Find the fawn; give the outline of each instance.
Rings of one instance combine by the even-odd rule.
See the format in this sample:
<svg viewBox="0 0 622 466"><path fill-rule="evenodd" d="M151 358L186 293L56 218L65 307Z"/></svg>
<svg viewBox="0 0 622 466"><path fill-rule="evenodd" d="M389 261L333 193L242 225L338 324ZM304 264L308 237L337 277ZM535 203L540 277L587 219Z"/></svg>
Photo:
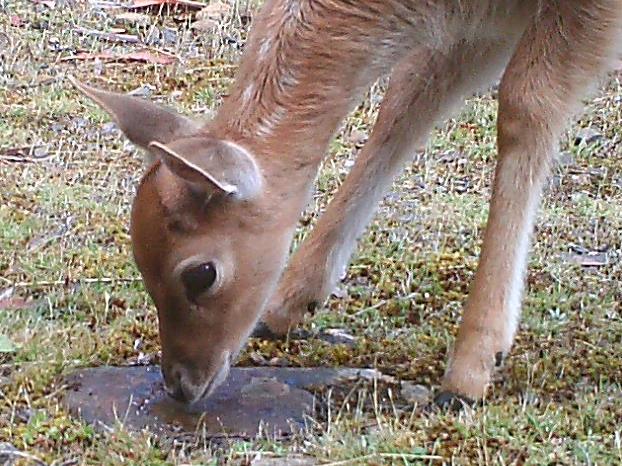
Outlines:
<svg viewBox="0 0 622 466"><path fill-rule="evenodd" d="M103 91L73 81L78 88L108 111L129 139L146 150L152 161L138 188L132 211L131 232L135 260L158 310L165 387L174 398L192 403L211 393L226 376L247 338L256 327L281 336L326 300L344 270L356 244L394 178L439 121L476 91L489 86L499 77L498 158L489 215L481 255L451 359L436 402L454 407L462 400L481 400L493 370L509 351L517 328L530 235L542 188L561 133L585 95L614 61L622 31L622 0L267 0L255 20L232 90L212 122L202 124L138 98ZM390 83L373 130L351 172L312 232L286 265L296 223L308 200L319 165L340 122L377 78L390 73Z"/></svg>

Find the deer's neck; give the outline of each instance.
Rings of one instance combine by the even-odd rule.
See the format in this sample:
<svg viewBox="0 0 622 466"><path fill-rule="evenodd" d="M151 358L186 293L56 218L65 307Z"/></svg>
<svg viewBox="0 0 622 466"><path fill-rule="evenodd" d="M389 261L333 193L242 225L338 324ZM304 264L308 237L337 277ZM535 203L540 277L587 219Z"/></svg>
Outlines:
<svg viewBox="0 0 622 466"><path fill-rule="evenodd" d="M338 19L318 17L312 9L304 11L307 2L284 2L276 0L265 6L256 22L233 87L214 123L217 131L227 133L245 143L258 159L266 177L282 184L286 181L284 189L295 190L308 189L334 132L363 90L381 71L378 67L370 66L372 59L368 45L350 37L344 40L343 34L351 34L347 24L340 25Z"/></svg>

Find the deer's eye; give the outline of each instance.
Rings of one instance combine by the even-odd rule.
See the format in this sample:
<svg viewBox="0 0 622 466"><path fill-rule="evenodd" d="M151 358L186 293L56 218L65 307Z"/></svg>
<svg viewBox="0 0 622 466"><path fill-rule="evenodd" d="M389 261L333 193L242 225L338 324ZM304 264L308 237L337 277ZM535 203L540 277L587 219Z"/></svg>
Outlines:
<svg viewBox="0 0 622 466"><path fill-rule="evenodd" d="M186 291L186 294L189 300L194 302L199 296L213 286L216 280L217 276L216 268L212 262L208 262L197 265L193 265L184 270L181 275L181 278Z"/></svg>

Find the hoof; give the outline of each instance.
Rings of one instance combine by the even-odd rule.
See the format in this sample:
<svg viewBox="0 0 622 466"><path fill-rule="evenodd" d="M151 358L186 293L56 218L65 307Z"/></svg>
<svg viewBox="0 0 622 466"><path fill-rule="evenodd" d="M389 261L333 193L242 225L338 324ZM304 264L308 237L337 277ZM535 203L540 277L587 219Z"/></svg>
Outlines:
<svg viewBox="0 0 622 466"><path fill-rule="evenodd" d="M250 336L250 337L257 338L265 340L281 340L285 339L285 335L280 335L274 332L263 322L258 322Z"/></svg>
<svg viewBox="0 0 622 466"><path fill-rule="evenodd" d="M273 341L284 340L289 337L292 340L302 340L309 339L312 335L311 333L303 329L296 329L289 332L289 334L279 334L272 331L265 323L260 321L255 327L250 337L257 338L265 340Z"/></svg>
<svg viewBox="0 0 622 466"><path fill-rule="evenodd" d="M465 406L472 406L476 403L469 398L449 391L442 391L434 398L434 402L436 406L442 409L454 412L458 412L462 410Z"/></svg>

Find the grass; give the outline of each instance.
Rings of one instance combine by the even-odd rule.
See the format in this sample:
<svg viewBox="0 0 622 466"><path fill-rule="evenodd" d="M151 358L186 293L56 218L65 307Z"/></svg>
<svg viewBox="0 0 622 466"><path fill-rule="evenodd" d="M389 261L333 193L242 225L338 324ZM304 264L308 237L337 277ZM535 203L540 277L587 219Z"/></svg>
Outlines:
<svg viewBox="0 0 622 466"><path fill-rule="evenodd" d="M216 445L200 435L171 441L145 433L126 432L121 425L102 433L69 417L60 405L63 375L78 367L132 363L142 353L158 359L157 319L132 261L128 233L130 201L143 168L140 156L109 123L106 116L74 91L63 78L69 72L100 86L130 91L147 84L153 86L151 98L185 112L207 114L216 109L234 74L239 52L233 41L244 41L246 5L238 5L213 34L195 34L186 15L150 16L150 26L124 26L144 40L167 30L175 39L152 45L180 58L174 65L61 60L78 50L127 52L138 46L110 43L74 32L76 26L107 31L118 25L114 10L98 9L88 4L57 1L56 9L24 0L0 1L0 196L0 293L6 297L0 310L0 331L18 347L15 353L0 355L0 443L50 464L248 464L260 459L314 459L325 464L619 464L622 460L622 99L621 75L614 76L587 105L584 117L571 128L562 146L564 163L557 167L541 207L530 264L523 318L515 346L482 408L457 415L426 411L392 401L386 389L361 384L346 401L336 393L329 398L331 417L319 420L307 434L282 443L266 438ZM433 135L425 154L418 155L385 199L337 294L306 326L313 329L342 328L358 338L354 347L332 346L321 341L251 342L240 364L249 365L253 351L268 360L276 356L293 366L338 365L369 367L434 389L442 377L446 355L457 329L460 313L477 261L495 160L495 97L486 95L471 99L459 117L448 122ZM383 86L379 83L344 125L318 178L318 191L302 221L298 240L306 233L342 181L374 119ZM582 268L566 255L579 249L608 252L607 264ZM603 136L592 144L573 144L580 127L592 127ZM30 156L7 156L8 148L33 147Z"/></svg>

